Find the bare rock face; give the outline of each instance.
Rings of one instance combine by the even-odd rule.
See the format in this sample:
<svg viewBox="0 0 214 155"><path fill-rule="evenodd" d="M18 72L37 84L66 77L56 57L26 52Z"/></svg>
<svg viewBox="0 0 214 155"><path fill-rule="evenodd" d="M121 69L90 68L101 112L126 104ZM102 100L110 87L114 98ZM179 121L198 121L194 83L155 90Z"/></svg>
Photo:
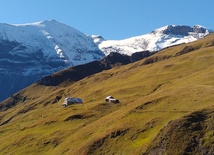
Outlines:
<svg viewBox="0 0 214 155"><path fill-rule="evenodd" d="M163 31L164 34L168 34L181 35L188 35L189 32L192 32L192 28L188 26L175 26L169 25L167 29Z"/></svg>
<svg viewBox="0 0 214 155"><path fill-rule="evenodd" d="M180 35L186 36L190 34L191 33L206 33L207 29L203 28L205 27L197 26L197 25L192 27L183 25L179 26L181 25L176 26L174 25L169 25L163 32L163 34L167 34Z"/></svg>

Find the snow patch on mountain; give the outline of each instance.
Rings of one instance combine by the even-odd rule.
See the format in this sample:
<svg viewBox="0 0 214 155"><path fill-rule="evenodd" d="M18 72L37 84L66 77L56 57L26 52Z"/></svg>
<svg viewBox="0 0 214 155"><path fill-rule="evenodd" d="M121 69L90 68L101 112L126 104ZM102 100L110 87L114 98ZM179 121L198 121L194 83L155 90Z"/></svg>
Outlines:
<svg viewBox="0 0 214 155"><path fill-rule="evenodd" d="M95 43L98 44L99 44L103 41L105 41L105 40L102 36L98 35L93 35L91 36Z"/></svg>

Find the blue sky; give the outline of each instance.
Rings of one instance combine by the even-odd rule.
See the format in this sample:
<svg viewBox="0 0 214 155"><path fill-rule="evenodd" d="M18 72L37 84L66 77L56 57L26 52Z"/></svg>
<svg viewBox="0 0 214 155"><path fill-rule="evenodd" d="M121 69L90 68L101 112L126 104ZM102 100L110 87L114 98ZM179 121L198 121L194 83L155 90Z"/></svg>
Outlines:
<svg viewBox="0 0 214 155"><path fill-rule="evenodd" d="M17 24L21 24L34 22L53 19L66 24L79 30L84 33L89 35L96 34L102 35L106 39L123 39L148 33L157 28L170 24L188 25L192 26L198 24L214 30L213 14L214 0L0 0L0 23Z"/></svg>

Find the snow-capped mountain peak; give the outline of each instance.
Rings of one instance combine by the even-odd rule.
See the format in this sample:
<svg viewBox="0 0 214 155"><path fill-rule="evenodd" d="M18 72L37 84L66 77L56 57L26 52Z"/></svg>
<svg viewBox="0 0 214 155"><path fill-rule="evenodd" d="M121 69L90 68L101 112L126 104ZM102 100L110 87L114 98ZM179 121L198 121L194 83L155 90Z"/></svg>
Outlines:
<svg viewBox="0 0 214 155"><path fill-rule="evenodd" d="M55 20L48 20L39 22L32 23L8 25L10 24L0 24L0 86L1 84L0 93L0 101L10 95L36 81L42 77L53 73L66 68L70 66L74 66L82 64L96 60L99 60L104 57L103 52L99 50L98 46L94 43L92 38L73 28L69 26L59 22Z"/></svg>
<svg viewBox="0 0 214 155"><path fill-rule="evenodd" d="M55 20L48 20L46 21L38 22L34 23L22 24L9 25L5 24L0 24L0 41L3 42L7 41L8 42L17 44L17 46L13 48L13 50L8 51L8 54L12 54L14 56L22 55L26 57L30 56L32 60L32 55L42 55L41 60L53 63L58 62L65 63L66 66L71 66L86 63L95 60L103 58L103 53L99 50L96 44L94 43L92 38L75 29L71 27L61 23ZM27 72L23 73L24 74L28 73L32 74L36 72L30 73L30 67ZM60 69L55 68L55 72ZM34 71L36 67L33 67ZM95 51L93 53L90 51ZM38 72L35 73L38 74Z"/></svg>
<svg viewBox="0 0 214 155"><path fill-rule="evenodd" d="M107 55L112 52L118 52L122 54L130 55L136 52L143 51L151 51L151 52L160 50L169 46L177 45L178 44L191 42L196 40L202 38L210 33L210 31L204 27L199 25L196 25L192 27L184 25L167 25L165 26L157 29L147 34L126 39L122 40L114 40L100 41L102 42L95 41L98 45L101 50Z"/></svg>

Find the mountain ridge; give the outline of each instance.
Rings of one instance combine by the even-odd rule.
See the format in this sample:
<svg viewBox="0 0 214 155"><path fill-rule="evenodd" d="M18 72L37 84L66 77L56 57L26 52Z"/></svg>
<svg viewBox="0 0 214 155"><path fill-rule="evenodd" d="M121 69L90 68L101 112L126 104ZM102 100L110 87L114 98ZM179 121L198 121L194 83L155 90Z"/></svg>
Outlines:
<svg viewBox="0 0 214 155"><path fill-rule="evenodd" d="M111 52L119 52L122 54L130 55L135 52L142 51L149 51L154 52L170 46L176 45L184 43L192 42L204 37L213 31L199 25L196 25L192 27L184 25L168 25L157 29L147 34L142 35L125 39L123 40L105 40L100 36L93 36L95 41L94 41L105 54L107 55Z"/></svg>
<svg viewBox="0 0 214 155"><path fill-rule="evenodd" d="M131 55L132 56L123 55L119 53L115 53L113 52L99 61L95 61L91 62L85 64L72 67L68 68L48 76L46 76L40 79L37 83L38 84L49 86L55 86L66 81L72 82L76 82L88 76L98 73L102 71L112 69L110 68L117 67L123 65L130 64L128 63L133 63L142 59L150 56L155 53L153 53L148 51L145 51L141 52L137 52Z"/></svg>

